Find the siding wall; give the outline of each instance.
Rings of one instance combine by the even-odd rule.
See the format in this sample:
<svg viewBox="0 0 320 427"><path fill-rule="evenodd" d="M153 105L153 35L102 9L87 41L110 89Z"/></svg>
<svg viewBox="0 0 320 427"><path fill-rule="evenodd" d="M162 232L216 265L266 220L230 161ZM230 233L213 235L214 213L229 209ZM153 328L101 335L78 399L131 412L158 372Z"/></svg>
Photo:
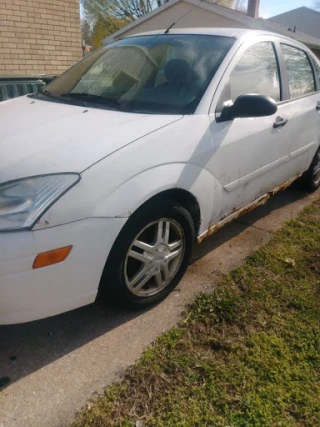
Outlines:
<svg viewBox="0 0 320 427"><path fill-rule="evenodd" d="M269 20L279 23L287 28L289 27L294 28L295 25L297 30L316 38L320 38L320 12L311 9L306 7L301 7L296 9L295 9L273 17ZM310 5L315 2L311 1L313 2L309 2Z"/></svg>
<svg viewBox="0 0 320 427"><path fill-rule="evenodd" d="M186 3L180 2L165 10L155 15L149 19L136 26L131 30L129 30L121 35L122 37L142 32L156 30L165 29L174 22L178 21L174 28L203 27L226 27L247 28L243 25L239 24L232 20L222 17L219 15L191 5Z"/></svg>
<svg viewBox="0 0 320 427"><path fill-rule="evenodd" d="M67 69L82 57L80 22L79 0L0 0L0 75L21 74L25 75L48 74L59 74Z"/></svg>

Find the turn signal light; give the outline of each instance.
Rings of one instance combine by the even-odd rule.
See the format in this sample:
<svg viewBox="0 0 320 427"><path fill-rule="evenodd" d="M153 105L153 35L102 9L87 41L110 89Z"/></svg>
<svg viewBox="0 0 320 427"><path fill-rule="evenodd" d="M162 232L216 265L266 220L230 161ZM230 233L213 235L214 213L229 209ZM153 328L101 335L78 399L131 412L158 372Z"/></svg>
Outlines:
<svg viewBox="0 0 320 427"><path fill-rule="evenodd" d="M68 246L66 247L65 247L38 254L34 261L33 265L33 269L35 269L40 268L59 263L65 260L71 251L72 247L73 246Z"/></svg>

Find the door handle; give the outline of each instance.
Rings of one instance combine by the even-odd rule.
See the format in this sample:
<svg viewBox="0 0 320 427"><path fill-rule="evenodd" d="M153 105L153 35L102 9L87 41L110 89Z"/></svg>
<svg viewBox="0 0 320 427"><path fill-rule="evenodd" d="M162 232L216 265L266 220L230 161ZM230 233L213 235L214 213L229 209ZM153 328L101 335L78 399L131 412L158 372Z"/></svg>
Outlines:
<svg viewBox="0 0 320 427"><path fill-rule="evenodd" d="M279 116L276 119L275 123L273 125L274 128L282 127L286 125L288 121L288 119L285 119Z"/></svg>
<svg viewBox="0 0 320 427"><path fill-rule="evenodd" d="M320 111L320 100L317 104L316 109L318 111Z"/></svg>

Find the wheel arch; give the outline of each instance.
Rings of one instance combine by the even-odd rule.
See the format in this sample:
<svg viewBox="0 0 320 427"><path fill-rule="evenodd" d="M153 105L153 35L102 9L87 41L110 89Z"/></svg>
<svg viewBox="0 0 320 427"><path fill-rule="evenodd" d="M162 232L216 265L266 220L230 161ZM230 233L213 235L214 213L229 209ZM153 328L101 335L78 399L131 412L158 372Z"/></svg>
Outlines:
<svg viewBox="0 0 320 427"><path fill-rule="evenodd" d="M162 200L172 200L176 202L181 206L188 210L193 220L195 231L197 236L199 231L201 222L201 215L200 206L198 201L196 197L190 192L184 189L180 188L172 188L160 192L156 194L147 200L141 205L133 212L132 216L139 215L140 211L148 207L152 203L159 202Z"/></svg>
<svg viewBox="0 0 320 427"><path fill-rule="evenodd" d="M142 204L132 213L120 232L115 241L106 261L101 277L98 290L97 299L110 297L115 303L125 304L130 303L130 306L137 307L155 303L162 300L180 281L187 267L191 257L193 246L196 240L196 236L194 225L198 223L200 217L199 206L194 196L186 190L176 188L160 192L147 200ZM134 252L131 249L133 241L137 238L138 233L145 229L147 224L154 225L154 219L164 222L164 218L173 218L174 221L180 222L180 227L185 229L184 240L184 250L182 253L182 259L177 271L166 286L159 293L141 298L141 295L135 294L131 295L125 282L125 274L123 269L127 269L125 260L129 252ZM140 274L141 270L139 266L137 272L133 272L133 275ZM163 246L163 241L160 237L159 245ZM152 273L151 277L160 272L160 270ZM152 268L158 268L158 260L156 263ZM155 229L155 237L159 231ZM139 238L141 245L144 240ZM148 259L147 266L152 262ZM147 240L148 245L153 244Z"/></svg>

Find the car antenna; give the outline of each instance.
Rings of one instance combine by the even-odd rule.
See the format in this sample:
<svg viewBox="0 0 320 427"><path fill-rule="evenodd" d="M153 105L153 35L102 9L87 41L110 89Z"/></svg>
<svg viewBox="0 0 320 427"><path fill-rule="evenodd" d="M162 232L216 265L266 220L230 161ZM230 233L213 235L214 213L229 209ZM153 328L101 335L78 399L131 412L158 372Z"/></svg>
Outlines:
<svg viewBox="0 0 320 427"><path fill-rule="evenodd" d="M177 22L173 22L165 31L164 34L168 34L170 30L176 23Z"/></svg>
<svg viewBox="0 0 320 427"><path fill-rule="evenodd" d="M178 22L191 12L196 6L195 4L191 9L181 16L174 22L165 30L164 34L168 34L171 28Z"/></svg>

